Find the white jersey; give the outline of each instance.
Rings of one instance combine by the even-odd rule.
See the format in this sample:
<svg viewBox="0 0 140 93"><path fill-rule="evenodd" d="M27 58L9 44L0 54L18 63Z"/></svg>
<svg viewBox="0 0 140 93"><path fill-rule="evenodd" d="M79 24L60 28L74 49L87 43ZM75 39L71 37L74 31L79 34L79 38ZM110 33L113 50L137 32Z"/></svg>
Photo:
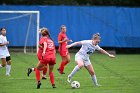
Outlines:
<svg viewBox="0 0 140 93"><path fill-rule="evenodd" d="M83 43L82 44L82 47L80 49L77 54L84 56L86 58L88 58L90 55L91 54L96 50L100 50L103 49L98 46L99 45L94 46L96 45L93 45L92 40L84 40L79 42Z"/></svg>
<svg viewBox="0 0 140 93"><path fill-rule="evenodd" d="M8 49L6 45L2 46L0 46L0 58L4 57L3 56L7 57L10 56ZM6 36L0 35L0 43L3 44L7 42L7 40Z"/></svg>

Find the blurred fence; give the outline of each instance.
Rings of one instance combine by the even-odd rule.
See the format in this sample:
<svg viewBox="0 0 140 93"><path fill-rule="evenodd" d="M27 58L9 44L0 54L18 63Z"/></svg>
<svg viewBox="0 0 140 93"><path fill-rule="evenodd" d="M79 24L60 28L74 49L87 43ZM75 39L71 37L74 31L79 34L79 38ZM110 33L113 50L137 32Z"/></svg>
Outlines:
<svg viewBox="0 0 140 93"><path fill-rule="evenodd" d="M119 47L136 48L140 48L140 8L117 7L98 7L78 6L0 6L0 10L4 10L8 11L9 10L29 10L27 11L39 10L40 12L40 27L46 27L50 29L51 35L54 40L56 45L58 46L57 40L57 36L60 31L60 26L64 23L67 27L67 33L68 37L74 41L76 41L90 39L91 39L93 33L99 32L101 35L101 41L100 46L105 47ZM8 31L8 40L11 42L16 42L12 44L9 45L12 46L22 46L22 44L20 45L15 41L19 40L16 37L12 36L12 32L13 31ZM19 28L20 29L18 25L21 24L26 24L23 22L18 21L20 22L15 25L9 25L9 27L13 26L18 29ZM0 26L3 27L4 25L0 21ZM25 34L26 31L23 31L19 33ZM31 41L35 39L33 38L29 38L32 39ZM8 27L5 27L9 30ZM1 15L0 19L2 19ZM34 46L36 45L34 42Z"/></svg>

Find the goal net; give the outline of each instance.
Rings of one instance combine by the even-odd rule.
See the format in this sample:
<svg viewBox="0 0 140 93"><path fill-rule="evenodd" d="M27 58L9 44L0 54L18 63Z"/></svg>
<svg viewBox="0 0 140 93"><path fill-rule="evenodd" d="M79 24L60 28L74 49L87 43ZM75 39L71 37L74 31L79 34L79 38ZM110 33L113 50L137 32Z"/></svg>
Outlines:
<svg viewBox="0 0 140 93"><path fill-rule="evenodd" d="M29 53L27 52L32 53L37 52L39 37L39 11L0 11L0 28L4 27L5 29L6 27L7 33L7 38L10 43L9 44L10 49L12 49L18 51L18 50L23 52L25 53Z"/></svg>

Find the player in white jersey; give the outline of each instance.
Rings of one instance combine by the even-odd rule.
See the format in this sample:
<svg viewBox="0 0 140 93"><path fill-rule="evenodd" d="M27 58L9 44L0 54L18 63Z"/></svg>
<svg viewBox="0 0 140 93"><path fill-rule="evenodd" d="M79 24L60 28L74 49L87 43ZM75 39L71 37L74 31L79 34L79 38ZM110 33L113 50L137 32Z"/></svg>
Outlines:
<svg viewBox="0 0 140 93"><path fill-rule="evenodd" d="M82 45L81 49L76 53L75 58L76 64L77 64L73 70L68 76L67 82L68 81L70 83L73 76L78 71L83 67L85 67L88 71L91 76L92 79L94 84L96 85L94 86L100 86L97 81L97 80L94 69L91 63L89 58L90 54L91 54L96 50L100 51L100 52L105 54L112 58L116 57L115 56L110 54L106 51L98 46L98 44L100 41L100 36L98 32L97 34L95 34L93 35L93 39L91 40L87 40L76 42L66 46L68 48L69 48L76 45Z"/></svg>
<svg viewBox="0 0 140 93"><path fill-rule="evenodd" d="M0 68L7 66L6 67L6 75L9 76L10 76L11 64L11 59L7 46L9 43L7 40L6 35L6 29L5 28L1 28L0 31L1 35L0 33L0 58L2 62L2 64L0 64ZM7 62L7 63L6 64L6 62Z"/></svg>

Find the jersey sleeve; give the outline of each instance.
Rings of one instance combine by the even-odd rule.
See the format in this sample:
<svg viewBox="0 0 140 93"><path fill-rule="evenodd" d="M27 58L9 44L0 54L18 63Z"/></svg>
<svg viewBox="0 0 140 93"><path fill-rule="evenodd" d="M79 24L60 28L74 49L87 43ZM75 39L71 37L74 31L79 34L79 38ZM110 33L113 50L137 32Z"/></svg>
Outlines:
<svg viewBox="0 0 140 93"><path fill-rule="evenodd" d="M89 41L85 40L84 40L79 42L83 43L81 44L83 45L87 43Z"/></svg>
<svg viewBox="0 0 140 93"><path fill-rule="evenodd" d="M98 51L102 49L99 45L96 45L96 50L98 50Z"/></svg>

